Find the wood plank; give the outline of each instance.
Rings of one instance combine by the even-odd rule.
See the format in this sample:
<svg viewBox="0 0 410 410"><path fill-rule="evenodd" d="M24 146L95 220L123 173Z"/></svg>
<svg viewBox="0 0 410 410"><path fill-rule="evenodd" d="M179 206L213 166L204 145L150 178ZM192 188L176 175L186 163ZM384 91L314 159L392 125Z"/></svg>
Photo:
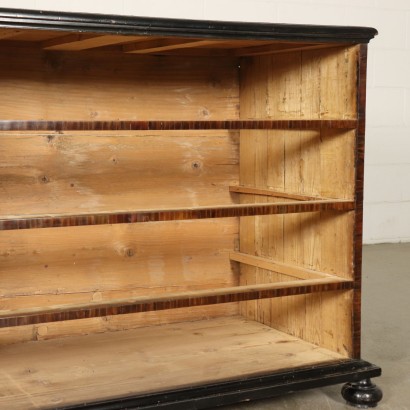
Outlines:
<svg viewBox="0 0 410 410"><path fill-rule="evenodd" d="M275 43L257 46L242 47L235 49L235 55L240 56L252 56L276 54L286 53L299 51L306 50L311 50L334 47L341 47L341 43L324 43L320 44L316 43L298 43L291 42L287 43Z"/></svg>
<svg viewBox="0 0 410 410"><path fill-rule="evenodd" d="M242 83L244 87L259 89L259 94L264 92L264 96L257 105L258 109L256 115L243 117L245 119L272 119L285 121L290 120L313 119L307 116L301 118L300 111L300 95L301 91L299 86L301 65L300 62L300 52L286 53L278 55L258 56L251 58L243 58L243 66L262 66L258 73L244 73L244 79Z"/></svg>
<svg viewBox="0 0 410 410"><path fill-rule="evenodd" d="M116 35L105 35L81 33L73 33L60 37L59 37L42 42L42 48L46 50L54 50L77 51L117 44L127 43L132 41L136 42L145 40L150 37L144 37Z"/></svg>
<svg viewBox="0 0 410 410"><path fill-rule="evenodd" d="M353 69L355 58L354 48L331 48L324 50L295 51L274 55L248 57L241 60L241 119L256 119L339 118L356 119L352 95L356 82ZM352 181L354 132L322 129L310 130L300 128L279 133L267 149L265 143L255 139L260 145L256 150L268 151L268 179L261 178L258 182L242 183L246 188L241 195L268 195L270 190L310 197L353 198ZM338 214L326 213L283 214L281 228L279 219L271 222L276 216L258 216L254 217L255 243L244 252L255 257L268 258L285 264L332 274L351 279L351 254L349 242L352 213ZM325 297L321 293L293 296L258 302L250 317L319 345L351 355L351 343L349 339L351 322L347 313L351 306L351 297L346 293L333 292ZM269 280L268 272L260 267L247 276L256 283ZM278 272L275 281L288 281L288 275ZM252 165L247 172L256 174L256 166ZM267 235L266 228L270 223L273 229ZM336 330L335 320L342 325ZM276 245L266 247L266 241ZM323 63L327 67L321 71Z"/></svg>
<svg viewBox="0 0 410 410"><path fill-rule="evenodd" d="M104 131L111 130L115 131L144 130L150 131L159 130L242 130L299 129L355 129L357 125L357 120L238 120L214 121L210 120L202 121L116 121L14 121L2 120L0 123L0 131Z"/></svg>
<svg viewBox="0 0 410 410"><path fill-rule="evenodd" d="M241 116L242 119L257 118L296 119L353 119L357 118L355 108L356 104L355 100L356 74L355 70L356 52L354 47L333 47L335 48L288 52L276 55L256 56L252 58L243 58L241 65L241 71L245 74L240 86L249 87L266 88L266 98L263 99L258 116L252 116L248 113L246 117ZM265 72L261 71L250 75L246 74L246 66L256 65L260 64L266 67Z"/></svg>
<svg viewBox="0 0 410 410"><path fill-rule="evenodd" d="M347 47L342 49L336 48L320 50L304 51L301 52L302 59L301 70L301 90L302 94L301 107L301 114L305 118L313 118L327 119L331 118L348 119L353 119L357 118L356 107L356 70L357 52L355 47Z"/></svg>
<svg viewBox="0 0 410 410"><path fill-rule="evenodd" d="M253 132L253 142L255 145L255 165L254 169L255 175L255 186L266 186L268 175L268 131L264 130ZM264 255L269 243L268 235L269 233L269 227L263 217L254 217L255 233L255 241L253 246L255 247L257 255ZM275 276L269 271L258 267L256 270L256 283L268 283L275 282ZM271 301L267 299L261 299L256 301L256 320L262 323L266 323L268 321L266 317L264 309L261 308ZM256 196L256 201L268 203L268 197L264 196ZM263 99L263 95L255 95L257 100Z"/></svg>
<svg viewBox="0 0 410 410"><path fill-rule="evenodd" d="M32 48L20 48L19 54L15 52L15 48L2 48L2 57L8 63L0 67L0 85L3 91L2 106L2 119L28 120L103 121L133 120L138 121L175 121L175 119L189 121L215 119L238 119L238 71L235 58L210 59L205 65L202 59L170 56L162 63L158 62L158 57L149 55L136 58L132 55L109 51L88 50L87 53L66 51L52 53Z"/></svg>
<svg viewBox="0 0 410 410"><path fill-rule="evenodd" d="M233 51L239 48L257 46L272 44L272 41L266 40L254 40L232 39L212 39L212 43L201 46L201 48L211 49L215 50L220 49L230 50Z"/></svg>
<svg viewBox="0 0 410 410"><path fill-rule="evenodd" d="M0 31L0 40L9 39L14 37L24 32L24 30L17 29L1 28Z"/></svg>
<svg viewBox="0 0 410 410"><path fill-rule="evenodd" d="M300 280L270 284L262 284L177 293L169 293L165 295L156 297L138 297L130 299L112 300L103 303L99 302L73 305L63 305L35 308L13 310L9 311L5 310L0 311L0 327L9 327L20 326L57 321L74 320L85 318L154 311L204 305L227 303L258 299L263 299L319 292L341 290L350 290L353 286L353 282L334 277Z"/></svg>
<svg viewBox="0 0 410 410"><path fill-rule="evenodd" d="M240 132L240 162L239 183L255 184L255 156L256 146L253 141L253 133L244 130ZM253 218L239 218L239 251L247 253L253 252L255 236L255 227ZM240 284L245 285L256 284L256 270L254 267L241 265L240 268ZM243 316L250 319L255 319L256 305L254 301L240 303L240 311ZM240 195L239 199L240 203L250 203L255 202L255 195Z"/></svg>
<svg viewBox="0 0 410 410"><path fill-rule="evenodd" d="M230 259L237 262L253 266L271 271L276 272L300 279L310 279L319 278L329 277L333 276L327 273L305 268L297 266L294 266L274 261L274 260L238 252L233 252L235 253L230 253Z"/></svg>
<svg viewBox="0 0 410 410"><path fill-rule="evenodd" d="M213 220L185 221L168 223L104 225L98 226L0 232L0 309L10 310L29 307L84 303L149 295L155 296L163 293L207 289L238 285L238 274L229 259L229 252L233 251L238 232L238 221L234 218ZM75 335L115 331L138 327L237 314L238 305L234 303L155 312L50 323L46 325L31 325L17 331L5 329L0 332L0 345L30 340L40 340Z"/></svg>
<svg viewBox="0 0 410 410"><path fill-rule="evenodd" d="M247 186L267 186L278 187L283 193L283 185L281 181L283 174L282 164L275 155L283 144L284 133L274 131L265 132L257 131L248 132L241 131L240 148L240 177L239 184ZM274 71L274 67L265 64L258 58L242 58L240 66L240 95L241 107L240 116L242 120L247 119L257 120L271 118L270 112L265 103L266 97L269 93L269 87L265 88L262 84ZM268 216L253 218L240 218L240 250L245 253L255 255L269 255L269 248L280 253L282 241L278 240L281 234L281 216ZM282 316L280 309L271 309L271 305L280 308L280 298L251 302L240 302L240 311L245 317L267 323L271 323L270 316L275 315ZM240 264L240 284L254 284L262 282L277 282L280 278L274 273L248 265ZM256 202L255 196L250 193L239 195L242 204L252 198ZM259 176L258 171L262 171Z"/></svg>
<svg viewBox="0 0 410 410"><path fill-rule="evenodd" d="M0 328L0 346L2 347L18 343L23 343L31 341L38 341L51 340L97 334L103 334L115 332L120 332L132 329L146 328L148 326L161 326L166 324L186 322L202 320L208 320L212 318L229 317L238 315L238 303L227 303L218 305L196 306L188 308L180 308L168 310L145 312L131 314L110 316L96 317L86 319L44 323L15 327Z"/></svg>
<svg viewBox="0 0 410 410"><path fill-rule="evenodd" d="M157 55L166 56L194 57L208 58L216 58L220 57L225 58L225 57L236 58L235 54L233 49L229 48L218 47L208 48L205 46L201 47L191 48L181 48L170 50L160 51L156 53Z"/></svg>
<svg viewBox="0 0 410 410"><path fill-rule="evenodd" d="M77 132L35 135L28 133L2 135L0 146L0 190L2 197L0 204L0 215L7 213L12 209L14 214L42 214L53 213L72 214L78 212L87 213L116 211L120 202L122 209L136 210L151 209L157 206L175 208L190 206L212 206L216 204L231 205L233 198L226 187L238 181L238 146L239 142L238 133L231 131L117 131L111 132L99 131Z"/></svg>
<svg viewBox="0 0 410 410"><path fill-rule="evenodd" d="M215 220L187 221L165 223L80 227L0 232L0 310L34 306L46 306L54 304L85 303L92 301L141 296L155 296L164 292L178 292L238 285L238 277L229 260L229 252L233 251L238 232L237 220L233 218Z"/></svg>
<svg viewBox="0 0 410 410"><path fill-rule="evenodd" d="M285 157L284 170L285 168L284 183L285 191L295 192L303 194L305 179L303 163L303 154L302 143L303 139L301 131L295 131L284 142ZM283 236L284 245L283 262L286 264L303 266L304 258L305 240L310 243L311 239L308 235L304 235L301 214L295 214L293 215L284 215ZM294 296L285 300L284 314L285 318L281 320L285 330L294 336L304 338L308 332L306 324L306 295ZM287 85L287 95L291 95L300 96L300 84L298 82ZM288 277L282 276L280 281L286 281ZM298 111L300 112L300 101L297 106ZM297 61L300 65L300 54ZM296 109L296 101L293 108Z"/></svg>
<svg viewBox="0 0 410 410"><path fill-rule="evenodd" d="M0 215L0 230L29 229L76 226L131 223L202 219L265 215L312 212L320 212L334 210L342 212L354 210L354 202L349 200L311 200L309 201L301 201L269 203L242 204L224 205L209 207L192 207L172 209L153 209L137 211L127 211L73 214L69 215L59 214L37 215Z"/></svg>
<svg viewBox="0 0 410 410"><path fill-rule="evenodd" d="M221 57L235 57L235 50L240 47L248 47L262 45L272 43L264 40L237 40L216 39L208 41L202 40L204 41L190 47L177 48L160 50L156 52L158 55L169 56L189 56L214 58Z"/></svg>
<svg viewBox="0 0 410 410"><path fill-rule="evenodd" d="M242 378L279 370L341 360L344 356L302 341L258 323L240 318L222 318L151 327L135 330L12 345L3 348L0 363L1 368L0 407L10 410L59 407L130 395L140 395L151 392L173 390L184 387Z"/></svg>
<svg viewBox="0 0 410 410"><path fill-rule="evenodd" d="M285 168L285 153L284 146L287 133L277 131L269 131L268 145L267 150L267 178L264 182L264 187L271 187L280 192L284 192ZM284 241L283 229L284 225L284 215L269 216L259 217L267 227L267 233L261 232L261 234L267 235L267 240L264 241L264 246L259 250L259 255L272 259L279 262L283 262L283 257L285 249L287 245ZM269 326L273 323L277 324L283 322L287 316L287 308L288 298L277 298L264 301L259 316L261 321ZM264 277L260 280L266 280L271 276L270 281L281 282L285 275L277 273L273 276L265 273ZM268 202L280 202L281 198L268 197Z"/></svg>
<svg viewBox="0 0 410 410"><path fill-rule="evenodd" d="M313 200L319 198L311 196L289 193L276 191L276 190L264 188L245 186L239 185L241 186L230 186L229 188L230 192L250 194L257 195L269 196L279 198L284 198L300 200ZM324 197L320 199L325 199Z"/></svg>
<svg viewBox="0 0 410 410"><path fill-rule="evenodd" d="M320 135L320 142L317 151L319 151L318 160L320 164L320 194L324 197L350 198L354 198L354 181L355 167L354 160L355 156L354 152L355 138L355 131L329 130L321 130Z"/></svg>
<svg viewBox="0 0 410 410"><path fill-rule="evenodd" d="M129 44L124 45L122 48L123 52L127 53L138 54L145 54L178 49L192 48L206 46L212 46L215 42L217 43L219 41L212 40L190 39L185 39L162 38L158 39L153 39L145 41Z"/></svg>
<svg viewBox="0 0 410 410"><path fill-rule="evenodd" d="M41 42L55 38L59 37L63 37L67 35L67 32L59 30L47 30L29 29L26 28L22 29L18 29L19 33L11 39L13 41L15 48L18 44L22 44L26 43L26 47L37 47ZM4 29L10 31L15 29ZM5 45L2 41L2 46Z"/></svg>

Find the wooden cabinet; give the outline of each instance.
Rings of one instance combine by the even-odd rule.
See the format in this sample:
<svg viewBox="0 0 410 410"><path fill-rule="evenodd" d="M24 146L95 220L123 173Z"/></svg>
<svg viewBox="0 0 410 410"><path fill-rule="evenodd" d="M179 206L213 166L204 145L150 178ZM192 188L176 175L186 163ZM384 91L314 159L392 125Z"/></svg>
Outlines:
<svg viewBox="0 0 410 410"><path fill-rule="evenodd" d="M353 403L362 390L371 391L370 405L378 402L381 393L368 379L380 375L379 367L363 361L360 355L360 301L366 62L367 43L377 32L367 28L205 22L8 10L0 10L1 87L0 130L0 266L1 274L0 317L1 370L0 407L10 409L49 408L91 408L96 409L147 408L193 409L210 407L334 383L362 381L345 387L345 398Z"/></svg>

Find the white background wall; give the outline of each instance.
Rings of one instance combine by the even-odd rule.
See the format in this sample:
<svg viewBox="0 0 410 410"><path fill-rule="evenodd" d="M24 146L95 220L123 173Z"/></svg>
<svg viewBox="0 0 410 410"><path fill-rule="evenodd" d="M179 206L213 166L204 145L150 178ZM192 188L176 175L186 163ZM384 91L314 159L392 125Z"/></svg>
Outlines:
<svg viewBox="0 0 410 410"><path fill-rule="evenodd" d="M291 23L373 26L379 30L379 36L370 43L369 54L367 123L364 242L369 243L410 241L410 0L191 0L39 0L0 0L0 7L120 14L161 17Z"/></svg>

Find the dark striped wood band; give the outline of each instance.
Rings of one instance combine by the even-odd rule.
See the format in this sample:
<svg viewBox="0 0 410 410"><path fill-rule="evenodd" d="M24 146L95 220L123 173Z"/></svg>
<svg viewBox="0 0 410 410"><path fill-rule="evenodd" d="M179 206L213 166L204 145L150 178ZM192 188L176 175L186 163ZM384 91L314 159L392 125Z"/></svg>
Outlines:
<svg viewBox="0 0 410 410"><path fill-rule="evenodd" d="M48 215L40 216L20 217L11 219L0 219L0 230L12 230L77 226L151 222L218 218L233 217L241 217L262 215L283 214L312 212L331 211L350 211L354 209L354 201L318 201L299 201L296 203L270 203L243 205L234 206L230 205L217 207L205 207L181 209L161 210L144 210L132 212L121 212L90 214L68 215Z"/></svg>
<svg viewBox="0 0 410 410"><path fill-rule="evenodd" d="M0 121L0 131L114 131L145 130L149 131L162 130L233 130L247 129L249 130L292 129L327 129L331 128L342 129L355 129L357 126L357 120L246 120L216 121L14 121Z"/></svg>

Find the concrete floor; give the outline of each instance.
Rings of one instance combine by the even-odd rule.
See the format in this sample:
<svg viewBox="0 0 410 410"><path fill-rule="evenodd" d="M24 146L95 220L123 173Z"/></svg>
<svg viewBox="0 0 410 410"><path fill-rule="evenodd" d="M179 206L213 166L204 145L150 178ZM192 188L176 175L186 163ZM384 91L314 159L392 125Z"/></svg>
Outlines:
<svg viewBox="0 0 410 410"><path fill-rule="evenodd" d="M362 358L379 366L383 372L382 376L372 380L383 389L384 398L377 407L380 410L410 410L410 243L405 244L389 244L365 246L363 252L363 291L362 314ZM329 410L349 410L353 408L346 405L340 394L341 385L328 387L300 392L268 400L223 407L222 410L299 410Z"/></svg>

